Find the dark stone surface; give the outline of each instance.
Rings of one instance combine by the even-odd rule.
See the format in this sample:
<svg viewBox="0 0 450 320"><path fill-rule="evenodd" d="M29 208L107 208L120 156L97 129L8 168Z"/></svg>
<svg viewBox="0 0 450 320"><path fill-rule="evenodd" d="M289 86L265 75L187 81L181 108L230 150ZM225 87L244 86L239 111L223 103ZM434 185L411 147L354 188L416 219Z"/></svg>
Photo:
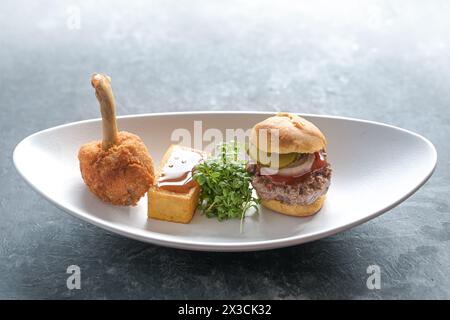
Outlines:
<svg viewBox="0 0 450 320"><path fill-rule="evenodd" d="M338 2L302 4L264 1L252 4L241 1L154 1L149 4L145 1L122 2L116 1L83 2L78 7L81 13L81 29L71 31L67 26L70 1L3 1L0 7L0 298L371 298L450 298L450 203L449 199L450 73L450 3L445 1L371 2ZM344 233L305 245L264 252L230 254L189 252L154 246L116 236L69 216L40 197L19 177L12 164L12 150L20 140L33 132L60 124L99 116L88 78L95 70L112 75L120 115L164 111L197 110L280 110L348 116L380 121L410 129L428 137L438 148L438 166L432 179L410 199L381 217ZM66 268L73 263L82 268L82 289L70 291L66 288ZM381 290L368 291L366 267L377 263L381 269Z"/></svg>

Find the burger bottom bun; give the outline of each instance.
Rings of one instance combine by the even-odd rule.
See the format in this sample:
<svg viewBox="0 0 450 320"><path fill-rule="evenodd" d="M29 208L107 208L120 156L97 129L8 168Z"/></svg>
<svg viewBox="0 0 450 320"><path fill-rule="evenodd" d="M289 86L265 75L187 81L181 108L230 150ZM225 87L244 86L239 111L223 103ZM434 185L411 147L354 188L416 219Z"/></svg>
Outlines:
<svg viewBox="0 0 450 320"><path fill-rule="evenodd" d="M270 199L272 200L267 200L261 199L261 203L266 207L274 211L291 216L304 217L310 216L316 214L322 207L326 197L326 195L321 195L316 201L311 204L307 205L292 205L276 200Z"/></svg>

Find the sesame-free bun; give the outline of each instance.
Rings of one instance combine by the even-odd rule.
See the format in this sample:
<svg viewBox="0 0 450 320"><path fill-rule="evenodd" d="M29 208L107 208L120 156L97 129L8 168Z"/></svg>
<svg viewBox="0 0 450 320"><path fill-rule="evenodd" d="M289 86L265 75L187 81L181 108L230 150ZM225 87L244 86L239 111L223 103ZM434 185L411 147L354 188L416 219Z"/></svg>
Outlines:
<svg viewBox="0 0 450 320"><path fill-rule="evenodd" d="M287 215L300 217L304 217L311 216L317 213L322 207L326 197L326 195L321 195L316 201L311 204L307 205L292 205L275 200L267 200L261 199L261 203L266 207L274 211Z"/></svg>
<svg viewBox="0 0 450 320"><path fill-rule="evenodd" d="M315 125L303 118L295 114L291 113L282 112L263 121L256 124L251 131L250 142L263 152L284 154L293 152L298 153L313 153L321 150L326 147L326 140L323 134ZM264 139L266 136L267 142L257 140L259 138ZM276 140L278 140L278 148L276 148ZM276 133L278 131L278 138Z"/></svg>

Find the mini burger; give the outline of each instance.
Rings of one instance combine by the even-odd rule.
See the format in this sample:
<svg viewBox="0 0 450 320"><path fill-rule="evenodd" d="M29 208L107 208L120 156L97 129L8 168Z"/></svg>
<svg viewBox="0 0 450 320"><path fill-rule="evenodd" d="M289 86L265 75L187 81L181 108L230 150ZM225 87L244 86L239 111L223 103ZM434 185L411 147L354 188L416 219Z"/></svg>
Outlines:
<svg viewBox="0 0 450 320"><path fill-rule="evenodd" d="M320 130L312 123L292 113L278 113L277 115L269 118L255 125L252 129L248 149L250 159L247 165L247 169L252 175L252 184L258 195L263 205L272 210L291 216L309 216L318 212L324 203L325 197L330 184L331 168L328 162L325 149L326 145L326 139Z"/></svg>

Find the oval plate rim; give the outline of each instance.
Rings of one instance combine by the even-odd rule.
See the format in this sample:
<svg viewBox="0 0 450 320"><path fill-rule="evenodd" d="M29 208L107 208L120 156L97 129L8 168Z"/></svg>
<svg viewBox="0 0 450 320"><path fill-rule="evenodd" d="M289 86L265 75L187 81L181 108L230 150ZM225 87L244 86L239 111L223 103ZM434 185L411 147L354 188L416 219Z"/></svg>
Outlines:
<svg viewBox="0 0 450 320"><path fill-rule="evenodd" d="M314 241L323 238L331 236L352 228L375 218L397 206L411 196L427 182L435 170L437 162L437 151L432 142L423 136L412 131L395 126L375 121L340 116L300 113L295 113L301 116L315 118L322 118L351 121L387 127L396 130L415 136L427 144L432 152L433 166L426 176L421 180L406 194L390 205L378 211L369 214L361 218L337 228L325 229L314 233L297 235L279 239L236 242L231 243L225 242L210 242L181 240L169 235L162 235L146 230L139 230L139 232L131 232L126 228L78 210L71 210L40 190L22 171L18 162L18 154L20 150L28 141L48 132L87 123L100 121L100 118L84 120L63 124L39 131L28 136L19 142L13 150L13 163L22 178L39 194L51 203L71 215L107 231L132 239L152 244L173 248L200 251L225 252L241 252L267 250L292 246ZM184 111L180 112L146 113L140 114L119 116L118 119L155 117L166 116L201 115L241 114L252 115L273 115L278 112L254 111Z"/></svg>

